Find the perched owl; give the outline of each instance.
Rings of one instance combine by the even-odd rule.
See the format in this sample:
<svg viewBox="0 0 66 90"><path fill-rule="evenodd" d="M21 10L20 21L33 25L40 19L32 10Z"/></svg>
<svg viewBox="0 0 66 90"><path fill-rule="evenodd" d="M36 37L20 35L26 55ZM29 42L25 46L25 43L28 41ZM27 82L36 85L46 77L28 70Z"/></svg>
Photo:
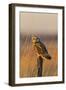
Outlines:
<svg viewBox="0 0 66 90"><path fill-rule="evenodd" d="M43 59L47 58L45 59L51 59L51 56L49 55L47 50L45 46L40 40L41 39L36 36L34 34L32 37L32 44L35 50L37 55L42 57Z"/></svg>

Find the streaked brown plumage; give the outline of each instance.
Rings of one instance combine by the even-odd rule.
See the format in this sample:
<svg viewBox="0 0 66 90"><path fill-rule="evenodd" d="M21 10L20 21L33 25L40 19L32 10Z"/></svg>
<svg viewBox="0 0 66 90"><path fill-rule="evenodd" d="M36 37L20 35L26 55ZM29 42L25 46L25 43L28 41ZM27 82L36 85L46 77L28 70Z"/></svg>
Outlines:
<svg viewBox="0 0 66 90"><path fill-rule="evenodd" d="M32 44L34 48L35 49L38 56L41 56L44 60L44 58L49 59L51 59L51 56L49 55L47 50L45 46L40 40L37 36L33 35L32 38Z"/></svg>

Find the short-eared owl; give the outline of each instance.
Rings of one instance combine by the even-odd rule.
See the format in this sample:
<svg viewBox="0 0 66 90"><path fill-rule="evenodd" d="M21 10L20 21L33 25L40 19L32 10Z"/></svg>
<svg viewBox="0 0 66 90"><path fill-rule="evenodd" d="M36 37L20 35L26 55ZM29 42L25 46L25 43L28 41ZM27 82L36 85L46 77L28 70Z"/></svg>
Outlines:
<svg viewBox="0 0 66 90"><path fill-rule="evenodd" d="M45 46L40 40L41 39L36 36L34 34L32 37L32 46L33 44L35 51L36 49L36 53L39 57L40 55L44 60L44 58L49 59L51 59L51 56L49 55L47 50Z"/></svg>

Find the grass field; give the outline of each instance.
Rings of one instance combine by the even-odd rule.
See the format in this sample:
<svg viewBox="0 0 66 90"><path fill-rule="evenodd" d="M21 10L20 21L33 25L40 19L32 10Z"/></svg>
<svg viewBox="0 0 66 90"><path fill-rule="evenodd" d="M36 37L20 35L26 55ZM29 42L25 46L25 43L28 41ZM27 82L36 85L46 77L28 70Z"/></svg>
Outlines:
<svg viewBox="0 0 66 90"><path fill-rule="evenodd" d="M24 38L23 36L20 42L22 42L22 44L20 44L20 73L19 71L20 74L21 79L23 77L37 77L37 57L34 50L33 51L31 40L29 40L28 35L24 40ZM57 44L57 40L53 39L48 39L50 40L44 39L46 40L42 40L42 41L45 45L46 46L48 51L52 58L53 59L49 60L45 59L43 62L43 67L42 76L55 76L59 73L57 73L58 67L58 57ZM23 43L22 41L23 39Z"/></svg>

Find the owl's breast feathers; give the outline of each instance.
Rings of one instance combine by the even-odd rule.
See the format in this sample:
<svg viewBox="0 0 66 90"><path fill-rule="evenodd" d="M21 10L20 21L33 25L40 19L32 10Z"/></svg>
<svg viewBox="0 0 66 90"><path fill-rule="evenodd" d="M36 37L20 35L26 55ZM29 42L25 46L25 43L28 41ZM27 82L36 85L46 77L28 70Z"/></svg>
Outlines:
<svg viewBox="0 0 66 90"><path fill-rule="evenodd" d="M37 44L36 42L34 46L36 49L38 54L41 55L41 56L46 58L47 59L51 59L51 56L49 55L47 50L45 46L42 42L37 42Z"/></svg>

